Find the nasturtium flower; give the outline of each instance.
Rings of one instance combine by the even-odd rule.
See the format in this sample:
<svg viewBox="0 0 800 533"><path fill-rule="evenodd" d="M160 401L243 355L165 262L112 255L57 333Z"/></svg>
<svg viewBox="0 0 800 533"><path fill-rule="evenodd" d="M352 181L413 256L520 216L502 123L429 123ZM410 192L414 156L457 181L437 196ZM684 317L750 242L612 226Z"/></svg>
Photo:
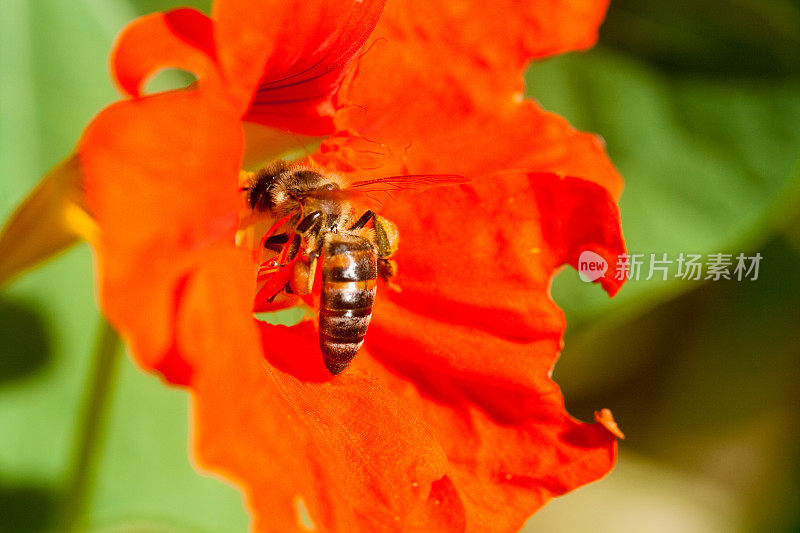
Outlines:
<svg viewBox="0 0 800 533"><path fill-rule="evenodd" d="M96 244L101 306L129 343L139 365L189 389L193 403L193 444L197 464L240 485L252 512L254 531L302 531L301 508L320 531L513 531L550 499L603 476L614 466L617 429L606 410L591 425L570 418L551 373L562 344L565 318L548 293L553 276L564 264L576 265L580 252L590 249L612 262L624 249L616 200L622 183L597 137L574 130L562 119L523 97L522 75L530 60L591 46L608 3L596 0L406 1L336 0L217 1L210 17L186 9L140 18L123 31L113 57L114 74L128 98L105 109L88 127L77 148L87 206L99 229ZM301 134L329 136L310 158L317 165L357 177L413 173L464 175L470 183L399 195L381 211L400 228L398 293L380 285L366 344L345 373L333 378L323 365L311 320L288 328L256 320L253 311L258 265L249 249L236 245L244 205L239 180L246 143L243 124L253 122ZM190 70L198 82L183 90L143 96L142 87L152 73L163 66ZM598 281L612 296L622 283L609 273Z"/></svg>

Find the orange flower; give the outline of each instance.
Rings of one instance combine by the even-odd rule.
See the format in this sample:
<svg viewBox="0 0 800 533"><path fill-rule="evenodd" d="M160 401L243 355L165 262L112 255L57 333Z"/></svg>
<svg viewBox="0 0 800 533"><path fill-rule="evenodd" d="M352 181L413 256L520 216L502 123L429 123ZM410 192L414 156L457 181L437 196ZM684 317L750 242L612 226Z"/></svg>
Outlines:
<svg viewBox="0 0 800 533"><path fill-rule="evenodd" d="M593 425L571 419L550 373L562 343L565 318L549 296L550 279L563 263L576 264L579 253L589 248L611 261L624 250L615 200L622 183L595 137L574 131L564 120L521 98L523 72L529 59L592 45L606 6L593 0L507 2L390 2L375 31L373 45L349 68L384 6L378 1L230 1L217 2L211 19L188 9L141 18L124 31L113 59L118 83L132 97L109 107L90 124L78 147L88 205L101 230L97 247L102 307L131 345L138 363L189 389L193 399L195 455L200 466L221 473L245 489L257 531L301 531L297 508L305 507L313 523L322 531L513 531L549 499L604 475L612 466L616 450L611 415L604 412ZM365 347L345 373L333 378L324 368L311 321L287 328L254 320L253 303L257 267L249 251L234 245L242 201L238 180L245 144L242 123L252 121L309 134L335 133L313 158L318 164L351 173L456 173L472 178L471 184L430 190L387 204L385 213L401 230L399 294L380 288ZM167 66L191 70L199 81L190 89L142 97L139 88L152 71ZM599 281L610 294L620 288L612 273Z"/></svg>

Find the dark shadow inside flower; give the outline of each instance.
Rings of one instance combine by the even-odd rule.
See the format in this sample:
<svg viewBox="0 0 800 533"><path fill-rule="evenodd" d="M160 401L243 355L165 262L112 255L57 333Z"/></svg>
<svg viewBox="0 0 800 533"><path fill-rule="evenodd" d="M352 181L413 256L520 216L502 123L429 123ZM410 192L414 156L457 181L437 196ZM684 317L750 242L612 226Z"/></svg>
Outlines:
<svg viewBox="0 0 800 533"><path fill-rule="evenodd" d="M363 45L363 40L359 38L354 39L354 33L364 27L370 17L369 12L350 10L345 20L333 36L320 34L325 38L324 42L316 43L312 41L312 46L317 45L313 53L299 55L300 60L278 77L272 72L267 72L260 82L255 94L247 120L258 122L262 106L270 106L324 99L330 95L332 87L337 84L342 75L341 69L351 60L354 54Z"/></svg>
<svg viewBox="0 0 800 533"><path fill-rule="evenodd" d="M346 3L328 3L321 7L309 4L297 9L294 22L299 21L304 28L313 28L313 31L297 31L292 23L278 30L276 35L275 52L267 60L265 69L259 81L244 120L256 123L283 126L291 125L293 130L303 133L332 133L331 122L311 121L304 126L298 119L314 108L333 110L334 104L333 92L340 82L348 65L366 40L375 24L382 8L382 2L378 8L354 8Z"/></svg>

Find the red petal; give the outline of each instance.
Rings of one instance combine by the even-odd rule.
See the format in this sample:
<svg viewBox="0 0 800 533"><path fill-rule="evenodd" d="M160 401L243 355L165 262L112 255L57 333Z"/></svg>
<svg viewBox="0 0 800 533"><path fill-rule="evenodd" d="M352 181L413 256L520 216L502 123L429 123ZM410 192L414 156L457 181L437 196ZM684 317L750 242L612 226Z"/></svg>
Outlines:
<svg viewBox="0 0 800 533"><path fill-rule="evenodd" d="M375 142L367 143L348 137L330 142L328 148L343 145L348 149L389 152L408 168L386 166L380 170L390 173L453 173L472 176L510 169L550 172L581 177L605 185L616 198L622 189L621 179L607 158L600 138L575 131L563 118L544 111L532 101L523 99L523 72L531 58L591 45L608 2L584 0L561 2L542 0L491 2L442 2L434 4L419 0L389 5L375 32L376 43L358 62L358 75L344 85L339 97L343 107L336 117L337 126L343 131L355 131ZM350 163L358 169L375 166L357 159L350 153Z"/></svg>
<svg viewBox="0 0 800 533"><path fill-rule="evenodd" d="M222 249L208 252L204 263L187 286L185 306L181 314L181 345L198 364L192 384L195 410L196 453L200 463L244 485L253 511L255 531L301 531L296 512L297 500L302 499L317 527L324 532L377 531L396 524L397 528L451 531L462 528L463 512L445 475L448 461L426 427L377 381L354 374L307 384L264 363L256 322L250 317L251 289L246 276L252 270L246 254ZM268 337L267 350L287 356L321 358L306 336L299 336L288 328L272 327Z"/></svg>
<svg viewBox="0 0 800 533"><path fill-rule="evenodd" d="M605 189L585 180L548 174L508 174L474 180L471 184L435 189L417 194L407 194L388 204L382 213L400 228L401 243L396 258L400 268L396 281L404 290L398 295L391 295L393 300L410 309L479 329L488 329L502 336L531 340L562 331L563 321L549 297L549 284L554 271L564 263L575 261L582 250L590 249L610 259L625 251L620 231L619 209ZM610 292L616 291L621 284L610 270L601 281Z"/></svg>
<svg viewBox="0 0 800 533"><path fill-rule="evenodd" d="M164 13L154 13L137 19L125 27L118 39L112 54L112 71L121 90L129 96L140 96L149 78L159 70L165 68L185 69L195 74L200 84L210 83L219 84L216 68L212 24L210 19L194 9L184 8Z"/></svg>
<svg viewBox="0 0 800 533"><path fill-rule="evenodd" d="M562 120L512 97L520 91L524 61L538 54L589 44L606 3L526 2L524 21L549 20L535 32L513 18L519 3L481 4L478 21L467 4L452 2L434 8L418 0L396 5L380 33L386 37L365 56L347 98L367 111L342 113L336 118L344 129L358 128L386 146L345 136L338 140L351 150L362 145L391 151L400 167L406 146L412 171L458 173L476 177L474 185L435 190L386 211L404 234L399 254L401 295L380 295L368 341L371 354L362 354L347 375L331 378L321 372L314 334L308 323L293 329L258 326L251 316L255 268L247 254L233 249L233 233L225 215L239 207L237 179L243 141L237 119L249 106L255 86L298 74L298 102L278 101L275 110L294 113L290 119L275 113L253 118L320 132L330 126L322 120L342 67L369 32L354 26L334 39L335 28L351 14L374 22L380 2L330 2L327 14L313 4L222 0L215 9L217 50L235 106L205 80L213 80L206 29L178 44L175 63L200 70L200 89L112 105L89 127L80 147L90 205L103 231L100 252L102 304L147 367L160 369L172 380L190 384L194 393L197 453L201 463L243 484L254 511L256 530L300 530L294 506L301 496L320 530L341 531L387 529L496 531L515 528L549 498L602 475L613 465L615 442L604 426L580 424L567 417L558 387L549 378L563 334L563 316L549 297L549 282L556 268L586 246L607 256L623 251L615 205L603 188L571 177L495 172L521 168L580 175L618 193L621 183L596 138L575 132ZM131 52L124 87L137 90L155 62ZM152 25L154 41L180 39L181 32L158 20ZM587 16L574 26L561 19L574 8ZM605 279L609 292L618 286Z"/></svg>
<svg viewBox="0 0 800 533"><path fill-rule="evenodd" d="M206 245L228 234L232 244L239 201L237 183L243 143L240 123L230 106L204 91L182 91L117 103L104 110L87 128L79 147L89 207L101 229L98 254L101 300L104 309L114 324L132 343L136 357L145 367L163 369L168 380L184 383L189 377L185 362L173 360L178 356L174 349L174 315L181 281L201 258Z"/></svg>
<svg viewBox="0 0 800 533"><path fill-rule="evenodd" d="M250 106L247 120L309 134L331 133L332 129L330 101L345 68L372 31L382 11L385 0L326 0L319 2L291 1L223 0L215 3L214 10L219 57L229 86L243 110ZM253 91L257 86L259 91L254 96Z"/></svg>
<svg viewBox="0 0 800 533"><path fill-rule="evenodd" d="M445 374L433 368L418 368L417 377L394 368L386 370L384 361L377 365L362 353L356 364L371 371L375 377L398 393L404 405L424 418L447 455L449 462L448 476L455 485L466 512L467 531L484 533L518 531L529 516L552 498L600 478L612 469L616 456L616 444L613 436L601 424L585 424L575 421L566 414L557 388L549 395L522 395L511 390L495 389L496 398L501 398L504 392L510 396L504 401L521 413L513 423L495 418L492 414L474 406L475 398L472 393L480 390L481 384L471 382L464 376ZM477 346L484 342L486 335L479 334L472 338ZM408 380L424 376L415 388ZM419 323L407 322L404 327L417 327ZM487 355L504 356L490 351ZM410 351L399 356L406 359Z"/></svg>
<svg viewBox="0 0 800 533"><path fill-rule="evenodd" d="M534 185L538 211L543 214L541 221L543 239L556 254L558 263L568 263L577 269L579 257L582 251L590 250L602 256L609 265L616 265L618 255L625 253L625 247L621 233L621 225L619 208L613 198L602 189L591 182L576 178L560 178L546 174L535 174L528 177ZM625 282L616 278L614 269L610 268L598 281L610 296L614 296Z"/></svg>
<svg viewBox="0 0 800 533"><path fill-rule="evenodd" d="M398 295L385 290L380 296L367 342L372 351L396 353L395 358L458 376L482 387L473 400L501 418L513 418L518 399L506 401L507 390L501 394L490 387L512 388L525 395L534 389L547 395L557 389L547 376L555 362L564 328L563 315L548 294L552 276L561 264L578 256L581 250L590 249L610 257L624 252L617 207L603 188L583 180L534 173L526 177L501 176L492 181L477 181L472 185L437 189L415 196L408 196L388 206L385 215L400 227L402 241L396 257L400 268L395 281L403 290ZM620 284L609 271L603 281L612 292ZM391 310L382 310L392 300Z"/></svg>
<svg viewBox="0 0 800 533"><path fill-rule="evenodd" d="M450 473L465 506L471 531L506 531L520 527L524 520L549 499L602 476L612 468L616 449L613 437L601 424L586 425L567 416L559 389L549 376L560 348L564 326L563 315L549 296L549 283L557 267L587 247L605 253L624 253L617 207L605 189L584 180L539 174L526 176L505 176L455 188L433 190L388 209L387 215L401 227L403 243L398 253L400 295L383 292L378 298L366 345L379 365L359 356L355 364L367 368L401 395L429 425L450 459Z"/></svg>

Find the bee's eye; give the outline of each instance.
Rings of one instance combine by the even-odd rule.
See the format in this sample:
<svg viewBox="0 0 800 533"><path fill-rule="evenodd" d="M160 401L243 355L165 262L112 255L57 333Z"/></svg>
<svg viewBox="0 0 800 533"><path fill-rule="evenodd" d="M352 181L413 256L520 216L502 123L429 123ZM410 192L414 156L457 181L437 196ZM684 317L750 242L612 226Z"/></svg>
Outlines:
<svg viewBox="0 0 800 533"><path fill-rule="evenodd" d="M339 188L338 184L334 183L327 183L321 188L324 190L335 190L339 189Z"/></svg>
<svg viewBox="0 0 800 533"><path fill-rule="evenodd" d="M278 176L267 173L263 168L255 176L249 186L243 189L247 194L247 202L249 207L256 211L262 212L267 211L272 207L271 202L270 193L272 186Z"/></svg>

